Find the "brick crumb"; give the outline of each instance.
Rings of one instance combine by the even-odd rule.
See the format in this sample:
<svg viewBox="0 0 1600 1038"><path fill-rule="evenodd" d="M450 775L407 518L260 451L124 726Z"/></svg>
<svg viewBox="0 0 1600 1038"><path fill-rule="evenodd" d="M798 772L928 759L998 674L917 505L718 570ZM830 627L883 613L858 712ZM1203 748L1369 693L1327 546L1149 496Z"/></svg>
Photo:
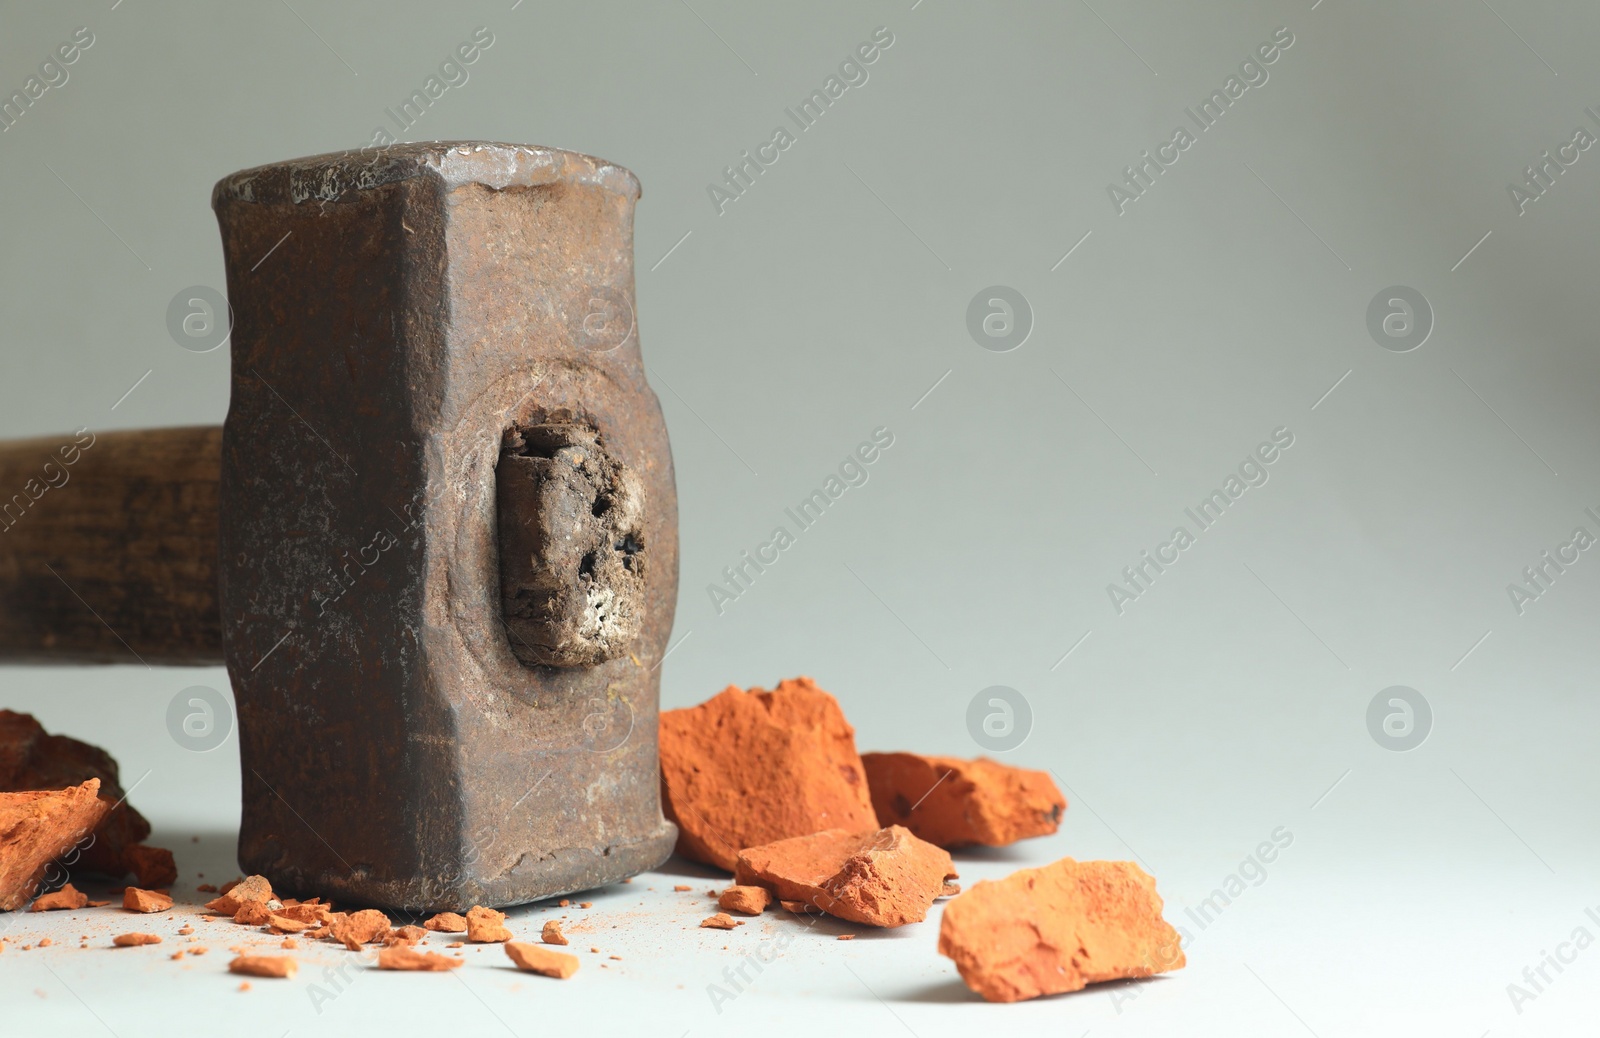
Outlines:
<svg viewBox="0 0 1600 1038"><path fill-rule="evenodd" d="M228 970L233 973L259 977L292 978L298 970L298 963L295 959L284 956L267 956L241 955L229 962Z"/></svg>

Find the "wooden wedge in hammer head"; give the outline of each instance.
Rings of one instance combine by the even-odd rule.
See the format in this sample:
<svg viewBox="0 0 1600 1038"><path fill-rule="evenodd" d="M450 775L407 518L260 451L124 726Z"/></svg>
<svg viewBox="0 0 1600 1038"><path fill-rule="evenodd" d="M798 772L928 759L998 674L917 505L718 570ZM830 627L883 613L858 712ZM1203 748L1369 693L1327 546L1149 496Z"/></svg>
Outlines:
<svg viewBox="0 0 1600 1038"><path fill-rule="evenodd" d="M62 618L102 599L137 629L126 649L148 636L154 660L205 662L206 624L216 622L238 709L243 795L239 864L288 892L419 911L516 904L615 881L663 862L676 836L660 813L657 744L659 673L672 623L677 581L677 513L672 464L659 404L645 380L635 316L631 229L639 183L625 168L567 151L492 143L429 143L320 156L242 171L215 187L233 313L231 402L221 438L217 505L205 502L207 457L220 449L211 430L165 432L181 489L92 466L79 470L90 501L154 484L163 509L185 523L179 543L154 514L96 519L95 537L121 521L127 555L156 559L139 572L155 619L135 620L140 590L93 583L88 566L51 571L83 604L75 607L30 560L0 566L0 583ZM124 658L86 623L48 647L46 631L0 614L0 650L37 658ZM204 524L187 513L216 507L215 617L205 617L204 572L165 573L171 558L204 549ZM155 434L102 434L100 457L138 457L138 438Z"/></svg>

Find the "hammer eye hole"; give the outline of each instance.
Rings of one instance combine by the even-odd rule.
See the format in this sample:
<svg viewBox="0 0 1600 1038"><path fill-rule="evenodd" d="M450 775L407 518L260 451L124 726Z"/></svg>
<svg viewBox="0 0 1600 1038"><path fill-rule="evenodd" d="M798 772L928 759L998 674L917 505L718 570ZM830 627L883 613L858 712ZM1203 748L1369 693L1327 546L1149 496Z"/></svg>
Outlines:
<svg viewBox="0 0 1600 1038"><path fill-rule="evenodd" d="M510 428L504 435L496 476L500 543L501 603L512 652L526 666L589 667L623 655L641 630L648 554L643 536L645 503L639 481L608 447L594 426L564 413L559 420Z"/></svg>

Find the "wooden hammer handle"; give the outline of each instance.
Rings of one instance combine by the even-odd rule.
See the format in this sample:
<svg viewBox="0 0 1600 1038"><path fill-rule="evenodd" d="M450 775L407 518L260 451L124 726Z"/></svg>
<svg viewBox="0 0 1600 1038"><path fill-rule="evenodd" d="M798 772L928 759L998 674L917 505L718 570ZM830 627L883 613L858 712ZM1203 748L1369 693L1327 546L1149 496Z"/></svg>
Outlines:
<svg viewBox="0 0 1600 1038"><path fill-rule="evenodd" d="M218 501L222 431L219 426L95 433L91 430L0 444L0 662L221 664L222 650L218 595Z"/></svg>

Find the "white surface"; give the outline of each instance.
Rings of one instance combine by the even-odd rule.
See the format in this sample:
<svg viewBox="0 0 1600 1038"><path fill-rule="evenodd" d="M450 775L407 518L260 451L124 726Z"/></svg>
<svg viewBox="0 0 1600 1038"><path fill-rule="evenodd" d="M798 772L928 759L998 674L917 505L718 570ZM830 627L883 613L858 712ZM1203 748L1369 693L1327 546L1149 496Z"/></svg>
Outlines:
<svg viewBox="0 0 1600 1038"><path fill-rule="evenodd" d="M925 923L887 932L773 911L728 933L697 927L715 908L707 892L728 882L710 869L673 859L663 870L579 897L565 910L547 902L509 913L517 938L535 940L545 919L560 917L583 966L569 982L516 973L498 947L467 945L465 966L451 974L388 973L371 968L370 958L322 941L284 952L269 935L225 921L199 923L198 872L214 882L236 876L226 780L235 744L151 770L135 795L156 818L155 842L175 850L182 874L174 912L142 917L116 908L3 917L9 944L0 961L6 1035L110 1035L121 1038L189 1033L251 1036L346 1035L379 1027L451 1027L470 1034L815 1035L1169 1035L1586 1034L1596 1010L1600 948L1588 949L1518 1016L1504 989L1580 924L1600 934L1583 907L1600 904L1586 885L1554 877L1482 808L1442 812L1434 825L1378 831L1369 820L1393 816L1389 786L1354 773L1311 809L1316 789L1278 821L1293 838L1258 880L1201 929L1192 914L1275 826L1247 837L1233 861L1187 852L1154 865L1168 920L1190 932L1188 968L1149 981L1119 983L1017 1005L988 1005L969 992L936 948L939 906ZM1086 801L1072 802L1060 833L1007 848L956 854L965 884L1065 856L1127 858L1129 850ZM299 958L302 972L291 980L251 979L247 993L226 969L231 946ZM162 945L116 950L110 937L134 929L163 935ZM1456 857L1437 838L1451 831L1477 841L1471 860ZM784 948L758 972L749 963L763 943ZM197 941L209 953L171 962L170 953ZM1360 831L1383 851L1374 853L1355 844ZM459 938L430 934L426 946L441 946ZM187 922L196 926L194 942L175 933ZM48 934L53 947L20 951ZM101 717L109 736L120 719ZM146 769L125 766L132 782Z"/></svg>
<svg viewBox="0 0 1600 1038"><path fill-rule="evenodd" d="M975 755L965 716L975 692L1002 683L1030 700L1035 728L1006 761L1055 770L1073 802L1061 835L962 866L967 878L1064 855L1146 860L1179 923L1279 825L1296 841L1193 945L1188 970L1148 983L998 1008L973 1002L935 952L935 923L837 943L818 924L718 1015L705 991L776 919L726 935L693 929L700 907L663 876L595 895L607 955L566 984L511 974L486 950L459 976L365 976L318 1015L309 1000L318 971L237 994L219 956L171 964L156 950L0 954L0 1035L448 1033L934 1035L1592 1035L1600 1015L1600 945L1588 946L1519 1016L1505 990L1570 935L1600 898L1600 699L1600 565L1592 552L1520 612L1506 586L1600 507L1594 274L1600 267L1600 149L1591 149L1520 216L1506 186L1600 111L1600 6L1589 0L1097 0L1041 4L892 0L383 3L367 0L0 2L0 91L11 91L81 24L97 41L0 142L6 245L0 252L0 433L220 422L227 406L229 355L181 349L164 322L174 294L223 279L210 187L237 168L362 144L478 25L496 40L408 135L552 144L623 163L643 182L636 238L641 346L669 422L680 495L682 584L664 705L807 672L840 698L864 748ZM189 683L227 689L223 674L133 669L0 670L0 701L111 750L185 869L228 877L238 795L236 744L194 755L165 731L166 705ZM1295 447L1135 603L1118 614L1105 589L1278 426L1295 432ZM895 431L895 447L735 603L718 612L706 590L879 425ZM706 191L881 24L897 39L837 105L719 216ZM1282 25L1297 38L1255 88L1121 216L1106 191ZM1025 294L1036 319L1028 342L1007 354L980 349L964 320L974 294L997 283ZM1436 314L1431 338L1412 352L1390 352L1368 332L1368 302L1396 283L1421 291ZM1417 750L1380 749L1364 723L1373 695L1399 683L1428 697L1435 729Z"/></svg>

